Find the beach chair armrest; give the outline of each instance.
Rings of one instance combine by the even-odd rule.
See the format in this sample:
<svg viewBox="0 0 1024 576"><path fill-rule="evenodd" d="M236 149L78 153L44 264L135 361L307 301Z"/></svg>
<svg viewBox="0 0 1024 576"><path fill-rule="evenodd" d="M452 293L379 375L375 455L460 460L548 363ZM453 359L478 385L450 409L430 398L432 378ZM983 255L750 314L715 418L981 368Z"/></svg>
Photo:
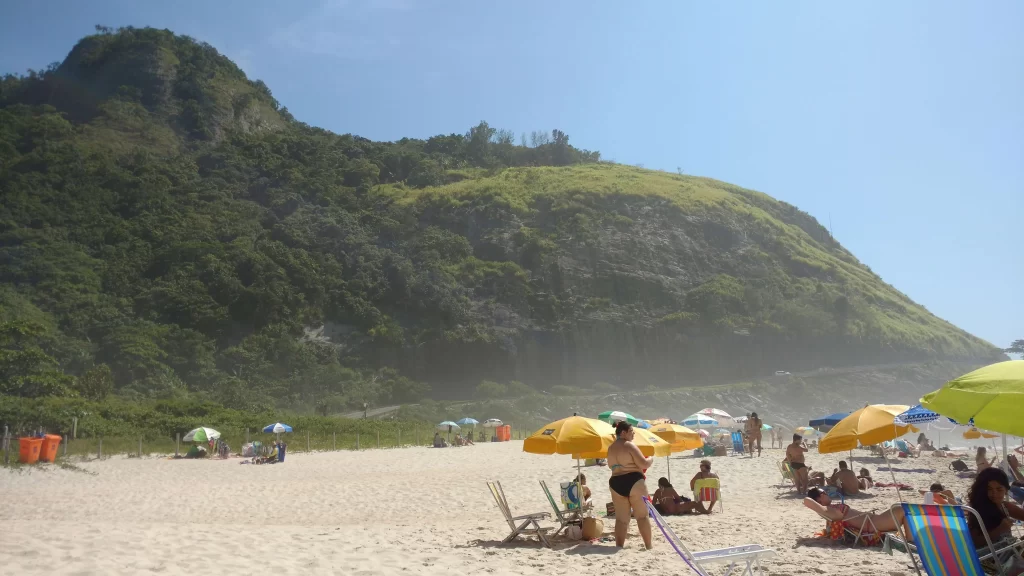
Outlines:
<svg viewBox="0 0 1024 576"><path fill-rule="evenodd" d="M520 516L512 517L512 520L539 519L544 519L548 518L552 515L547 512L542 512L538 513L530 514Z"/></svg>

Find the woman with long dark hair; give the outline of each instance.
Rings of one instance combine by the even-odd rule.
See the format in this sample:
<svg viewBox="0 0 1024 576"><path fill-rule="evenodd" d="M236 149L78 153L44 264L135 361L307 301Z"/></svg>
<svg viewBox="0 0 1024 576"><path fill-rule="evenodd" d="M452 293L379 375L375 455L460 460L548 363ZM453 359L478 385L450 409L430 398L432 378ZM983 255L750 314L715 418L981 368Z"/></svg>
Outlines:
<svg viewBox="0 0 1024 576"><path fill-rule="evenodd" d="M1010 485L1007 475L998 468L991 467L985 469L978 474L970 488L968 495L968 505L977 511L985 528L993 542L1011 533L1014 520L1024 520L1024 509L1012 502L1006 500ZM974 514L967 514L968 525L976 547L986 547L985 538Z"/></svg>

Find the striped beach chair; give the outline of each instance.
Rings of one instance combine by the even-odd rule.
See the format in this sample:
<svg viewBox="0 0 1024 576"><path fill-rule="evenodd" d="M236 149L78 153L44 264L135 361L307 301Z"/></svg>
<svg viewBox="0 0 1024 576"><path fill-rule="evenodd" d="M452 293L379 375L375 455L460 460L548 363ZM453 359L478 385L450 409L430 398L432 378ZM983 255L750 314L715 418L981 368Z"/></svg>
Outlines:
<svg viewBox="0 0 1024 576"><path fill-rule="evenodd" d="M912 542L907 548L917 574L921 574L918 558L928 576L984 576L983 563L993 573L1006 575L1004 563L1012 557L1019 557L1019 551L1013 543L1001 543L999 548L994 546L987 532L982 528L987 546L980 550L976 549L968 528L965 513L973 514L981 527L985 526L975 509L963 506L912 504L905 503L892 507L902 506Z"/></svg>
<svg viewBox="0 0 1024 576"><path fill-rule="evenodd" d="M717 478L708 478L706 479L699 479L694 482L693 491L695 500L699 502L709 502L713 500L717 500L720 510L724 512L724 505L722 500L720 480Z"/></svg>

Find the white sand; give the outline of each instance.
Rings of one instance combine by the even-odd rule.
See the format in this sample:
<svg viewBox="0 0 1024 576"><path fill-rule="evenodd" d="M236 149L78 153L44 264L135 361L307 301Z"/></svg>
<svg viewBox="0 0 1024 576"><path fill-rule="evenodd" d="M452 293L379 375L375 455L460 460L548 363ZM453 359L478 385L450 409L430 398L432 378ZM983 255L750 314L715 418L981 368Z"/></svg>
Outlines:
<svg viewBox="0 0 1024 576"><path fill-rule="evenodd" d="M487 479L501 480L514 513L551 511L537 482L543 478L552 486L574 477L574 462L568 457L523 454L521 441L453 449L422 448L289 455L284 465L239 465L240 460L198 461L117 458L80 464L94 475L54 468L24 472L0 471L0 574L447 574L590 574L686 574L686 567L656 531L654 551L642 551L634 522L626 550L617 550L612 543L569 542L560 536L553 549L542 548L535 539L499 544L509 531L484 484ZM766 565L772 575L830 574L841 575L912 574L906 555L815 544L795 547L798 537L809 537L823 528L823 521L801 505L790 487L782 485L777 466L782 450L766 450L763 458L714 457L714 468L723 478L725 513L668 518L671 525L692 551L754 542L776 549L779 556ZM939 468L939 473L900 473L899 480L922 489L937 478L963 494L967 481L952 481L946 460L927 457L899 462L898 468ZM600 510L608 500L607 468L584 469ZM857 510L881 509L896 501L894 489L875 489L873 497L849 501ZM673 456L672 467L680 494L696 469L696 459ZM840 458L809 453L810 465L830 472ZM647 473L651 488L665 471L664 457ZM876 479L886 478L874 462L868 465ZM607 520L604 529L610 535L614 520Z"/></svg>

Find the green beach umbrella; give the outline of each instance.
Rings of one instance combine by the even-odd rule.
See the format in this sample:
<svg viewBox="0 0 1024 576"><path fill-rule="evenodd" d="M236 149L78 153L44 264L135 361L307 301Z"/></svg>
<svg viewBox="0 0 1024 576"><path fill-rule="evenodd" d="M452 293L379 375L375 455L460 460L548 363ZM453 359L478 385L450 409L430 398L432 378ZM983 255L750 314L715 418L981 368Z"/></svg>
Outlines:
<svg viewBox="0 0 1024 576"><path fill-rule="evenodd" d="M207 442L211 440L219 438L222 435L217 431L211 428L199 427L187 433L182 440L186 442Z"/></svg>
<svg viewBox="0 0 1024 576"><path fill-rule="evenodd" d="M621 421L625 421L629 424L634 426L639 424L639 420L631 415L620 411L607 411L599 414L598 419L610 424Z"/></svg>

